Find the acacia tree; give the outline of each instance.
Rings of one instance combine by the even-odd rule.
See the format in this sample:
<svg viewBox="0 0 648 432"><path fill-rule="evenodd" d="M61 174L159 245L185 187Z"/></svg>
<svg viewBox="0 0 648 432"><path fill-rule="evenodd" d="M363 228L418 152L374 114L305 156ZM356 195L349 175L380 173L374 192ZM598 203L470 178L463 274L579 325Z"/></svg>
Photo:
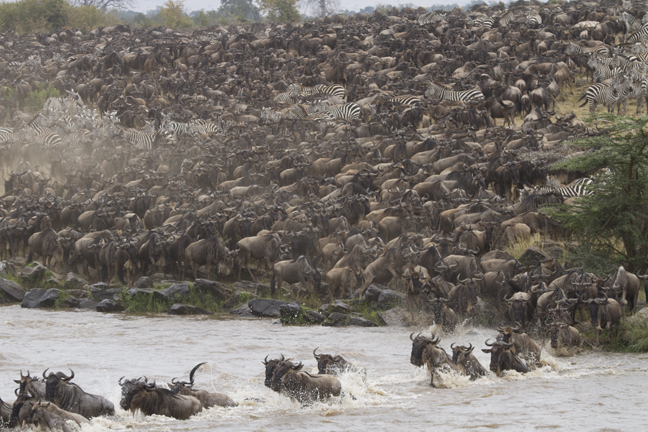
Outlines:
<svg viewBox="0 0 648 432"><path fill-rule="evenodd" d="M321 17L325 17L330 15L334 13L338 9L340 4L339 0L305 0L305 5L308 10L313 9L316 11L317 16Z"/></svg>
<svg viewBox="0 0 648 432"><path fill-rule="evenodd" d="M300 20L301 16L296 6L298 0L259 0L259 9L263 12L267 13L268 19L272 22L297 22Z"/></svg>
<svg viewBox="0 0 648 432"><path fill-rule="evenodd" d="M71 3L75 6L84 6L95 7L100 10L105 11L110 8L119 9L123 9L133 4L133 0L72 0Z"/></svg>
<svg viewBox="0 0 648 432"><path fill-rule="evenodd" d="M604 135L575 141L571 144L585 151L581 155L558 163L553 167L592 173L598 170L609 169L594 177L595 183L587 187L594 192L592 196L578 198L573 205L564 204L547 208L543 211L551 214L572 231L576 245L571 257L584 261L589 269L601 271L609 270L610 265L624 265L634 272L644 268L648 262L648 145L648 115L637 119L604 115L596 118L606 122Z"/></svg>

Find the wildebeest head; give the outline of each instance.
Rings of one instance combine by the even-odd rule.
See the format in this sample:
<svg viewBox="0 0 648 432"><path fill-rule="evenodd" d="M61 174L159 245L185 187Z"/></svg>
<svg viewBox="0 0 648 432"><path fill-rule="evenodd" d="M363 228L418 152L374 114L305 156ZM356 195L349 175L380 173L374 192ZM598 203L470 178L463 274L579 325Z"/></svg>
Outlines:
<svg viewBox="0 0 648 432"><path fill-rule="evenodd" d="M30 376L30 373L28 369L27 374L28 375L23 375L21 369L20 374L20 380L14 380L15 383L19 384L18 394L23 394L27 392L29 392L30 388L29 388L32 382L38 382L38 378Z"/></svg>
<svg viewBox="0 0 648 432"><path fill-rule="evenodd" d="M469 347L461 346L455 346L454 343L450 345L453 352L452 362L456 364L460 364L461 362L461 357L470 355L473 352L474 348L471 343Z"/></svg>
<svg viewBox="0 0 648 432"><path fill-rule="evenodd" d="M510 354L510 350L514 345L515 341L513 338L509 343L501 341L500 342L488 343L488 340L484 343L491 348L487 349L481 349L485 353L491 353L491 359L489 367L491 371L496 373L499 376L502 370L507 369L502 367L502 364L506 356Z"/></svg>
<svg viewBox="0 0 648 432"><path fill-rule="evenodd" d="M133 385L140 382L142 378L131 379L129 380L124 380L124 377L121 377L118 382L121 387L122 391L122 400L124 399ZM148 382L145 376L144 378L144 382Z"/></svg>
<svg viewBox="0 0 648 432"><path fill-rule="evenodd" d="M330 370L336 368L341 369L346 362L340 355L333 356L328 354L316 354L317 347L313 352L314 357L318 363L318 374L325 374L330 373Z"/></svg>
<svg viewBox="0 0 648 432"><path fill-rule="evenodd" d="M270 388L273 376L276 368L279 363L285 361L285 359L282 353L281 359L277 359L267 360L268 356L267 355L262 363L265 365L266 371L266 375L264 383L265 386Z"/></svg>
<svg viewBox="0 0 648 432"><path fill-rule="evenodd" d="M519 322L515 322L515 327L507 326L499 326L498 331L502 333L497 337L497 341L500 341L508 343L511 339L514 334L523 332L521 326Z"/></svg>
<svg viewBox="0 0 648 432"><path fill-rule="evenodd" d="M549 332L550 332L551 346L552 348L557 349L558 345L559 334L562 329L570 327L567 323L555 321L550 325Z"/></svg>
<svg viewBox="0 0 648 432"><path fill-rule="evenodd" d="M46 376L47 368L43 373L43 377L46 381L46 385L45 400L49 401L53 400L57 387L61 381L68 382L72 380L75 376L73 370L71 370L71 376L66 376L63 372L51 373Z"/></svg>
<svg viewBox="0 0 648 432"><path fill-rule="evenodd" d="M410 333L410 339L413 343L411 355L410 359L410 363L418 367L422 366L424 365L423 354L425 350L430 344L434 346L440 342L440 339L435 337L434 333L432 333L432 338L422 337L420 332L415 338L412 337L414 333Z"/></svg>
<svg viewBox="0 0 648 432"><path fill-rule="evenodd" d="M271 384L270 388L275 391L280 391L282 382L282 380L286 374L293 372L297 372L303 368L303 364L301 362L296 365L289 360L285 360L279 362L276 366L272 377Z"/></svg>
<svg viewBox="0 0 648 432"><path fill-rule="evenodd" d="M588 305L591 317L591 325L596 329L600 329L599 318L599 310L601 306L605 306L609 303L607 295L603 294L606 296L603 298L588 299L586 302Z"/></svg>
<svg viewBox="0 0 648 432"><path fill-rule="evenodd" d="M155 381L151 383L145 382L139 380L132 382L134 380L130 380L130 386L124 395L124 387L122 387L122 398L120 402L121 409L128 410L131 408L131 403L134 397L139 393L143 391L147 391L157 390Z"/></svg>
<svg viewBox="0 0 648 432"><path fill-rule="evenodd" d="M21 422L27 419L28 412L31 411L35 398L28 392L18 394L18 397L14 403L12 409L11 418L9 423L9 427L14 427L19 426Z"/></svg>
<svg viewBox="0 0 648 432"><path fill-rule="evenodd" d="M443 311L447 304L451 300L441 297L443 298L435 298L431 300L434 317L434 323L442 323L443 319Z"/></svg>

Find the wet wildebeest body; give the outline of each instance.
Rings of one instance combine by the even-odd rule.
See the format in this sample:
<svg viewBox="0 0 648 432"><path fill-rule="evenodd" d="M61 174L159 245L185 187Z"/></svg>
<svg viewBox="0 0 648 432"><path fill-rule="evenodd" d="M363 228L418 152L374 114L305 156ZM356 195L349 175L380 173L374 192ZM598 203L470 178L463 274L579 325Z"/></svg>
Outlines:
<svg viewBox="0 0 648 432"><path fill-rule="evenodd" d="M19 394L24 394L28 393L32 396L38 399L44 399L46 391L46 383L38 380L39 378L30 376L29 370L26 375L22 376L22 370L20 373L21 377L20 380L14 380L15 383L19 384Z"/></svg>
<svg viewBox="0 0 648 432"><path fill-rule="evenodd" d="M79 414L87 418L90 418L105 415L114 415L114 405L108 400L101 396L93 395L86 393L78 385L68 382L74 378L74 372L71 370L71 376L67 376L61 372L55 373L50 373L47 377L44 371L43 376L46 380L46 394L45 399L54 403L64 410Z"/></svg>
<svg viewBox="0 0 648 432"><path fill-rule="evenodd" d="M451 343L451 348L453 352L452 362L462 367L471 380L474 380L486 375L487 371L476 358L472 353L474 349L471 343L469 347L461 346L455 346Z"/></svg>
<svg viewBox="0 0 648 432"><path fill-rule="evenodd" d="M46 430L50 430L55 428L63 430L65 432L70 432L72 431L67 424L67 421L73 421L78 425L88 424L89 422L86 418L81 415L66 411L62 409L53 403L49 402L38 402L32 406L27 421Z"/></svg>
<svg viewBox="0 0 648 432"><path fill-rule="evenodd" d="M304 364L300 363L296 365L288 360L284 360L277 363L270 383L272 390L287 395L292 399L304 404L310 404L317 401L323 401L333 397L341 396L341 382L336 378L330 375L312 375L306 372L301 371Z"/></svg>
<svg viewBox="0 0 648 432"><path fill-rule="evenodd" d="M434 375L437 369L446 367L449 370L462 374L464 373L463 369L455 363L452 360L442 348L436 347L441 339L435 337L432 332L432 338L423 337L419 332L416 338L412 338L414 332L409 336L413 343L410 361L412 364L419 367L425 364L431 373L431 378L430 385L435 388L434 379Z"/></svg>
<svg viewBox="0 0 648 432"><path fill-rule="evenodd" d="M596 337L596 344L600 346L600 334L603 329L604 328L608 330L608 342L611 342L611 328L619 324L623 313L621 306L618 302L605 296L604 298L598 298L586 300L587 305L588 303L591 319L591 326L595 329Z"/></svg>
<svg viewBox="0 0 648 432"><path fill-rule="evenodd" d="M511 349L514 345L515 341L513 340L509 343L503 342L495 342L490 344L486 340L486 345L492 347L488 349L482 349L483 352L491 354L490 370L500 376L505 370L514 370L521 373L529 372L529 368L526 363L511 351Z"/></svg>
<svg viewBox="0 0 648 432"><path fill-rule="evenodd" d="M316 354L317 347L313 352L314 357L318 363L318 374L325 374L334 375L338 376L345 372L350 372L361 373L366 378L366 371L363 367L358 367L351 363L347 362L344 358L339 355L320 354Z"/></svg>
<svg viewBox="0 0 648 432"><path fill-rule="evenodd" d="M635 308L637 304L640 286L641 284L638 276L627 271L623 267L619 267L616 272L612 280L612 288L617 292L621 291L621 299L620 303L625 313L625 307L627 306L629 312L632 312Z"/></svg>
<svg viewBox="0 0 648 432"><path fill-rule="evenodd" d="M447 305L450 301L448 298L431 298L430 301L431 302L434 316L434 323L441 326L442 330L445 332L453 332L458 322L458 318L454 311Z"/></svg>
<svg viewBox="0 0 648 432"><path fill-rule="evenodd" d="M174 394L171 390L156 387L155 382L149 383L138 381L134 382L128 381L129 385L129 389L122 397L120 405L125 410L129 410L133 412L141 411L146 416L157 414L175 418L181 420L185 420L201 411L202 407L201 402L195 397Z"/></svg>
<svg viewBox="0 0 648 432"><path fill-rule="evenodd" d="M555 321L549 326L550 339L551 347L555 349L579 347L581 342L580 334L578 330L568 324L563 322Z"/></svg>
<svg viewBox="0 0 648 432"><path fill-rule="evenodd" d="M506 326L497 328L502 333L496 338L500 341L507 343L514 340L512 352L521 358L531 362L535 364L539 364L541 356L541 347L527 334L522 332L522 329L518 322L515 327Z"/></svg>
<svg viewBox="0 0 648 432"><path fill-rule="evenodd" d="M190 382L178 381L174 378L171 384L168 385L171 391L176 394L195 397L200 401L203 408L210 408L214 406L227 407L234 407L239 405L228 396L220 393L210 393L204 390L197 390L193 388L194 382L193 376L197 369L205 363L200 363L193 368L190 373Z"/></svg>

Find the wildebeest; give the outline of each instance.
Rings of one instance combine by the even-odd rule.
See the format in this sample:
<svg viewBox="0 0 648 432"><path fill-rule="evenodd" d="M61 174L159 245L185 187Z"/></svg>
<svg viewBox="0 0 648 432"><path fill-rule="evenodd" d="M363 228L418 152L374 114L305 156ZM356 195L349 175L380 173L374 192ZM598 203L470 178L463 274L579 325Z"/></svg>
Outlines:
<svg viewBox="0 0 648 432"><path fill-rule="evenodd" d="M230 252L225 246L221 240L214 236L200 240L190 244L185 250L185 260L182 278L184 279L187 268L192 266L194 279L197 279L197 271L200 266L205 265L208 275L211 269L211 264L217 264L226 263L228 259L232 257L235 252Z"/></svg>
<svg viewBox="0 0 648 432"><path fill-rule="evenodd" d="M634 274L627 272L621 265L617 270L612 280L612 288L616 291L621 291L621 299L620 303L624 311L627 304L628 312L631 312L636 308L640 286L640 279Z"/></svg>
<svg viewBox="0 0 648 432"><path fill-rule="evenodd" d="M44 258L44 265L49 268L52 257L56 251L58 246L57 239L57 234L51 227L45 230L34 234L29 238L28 243L30 248L30 252L27 259L27 263L32 263L34 256L40 256Z"/></svg>
<svg viewBox="0 0 648 432"><path fill-rule="evenodd" d="M513 353L526 360L535 363L539 363L541 356L541 349L535 341L527 334L523 332L519 323L514 327L507 326L503 327L501 326L497 328L501 333L497 339L507 343L511 341L515 341L512 351Z"/></svg>
<svg viewBox="0 0 648 432"><path fill-rule="evenodd" d="M430 385L435 388L434 379L434 374L436 370L444 367L452 371L463 374L463 369L454 362L443 349L437 346L441 339L435 337L434 332L431 339L423 336L419 333L416 338L412 338L414 333L410 333L410 339L413 342L410 362L414 365L419 367L425 364L431 373L431 378Z"/></svg>
<svg viewBox="0 0 648 432"><path fill-rule="evenodd" d="M46 386L45 399L54 403L61 408L69 412L80 414L85 417L90 418L105 415L114 415L114 407L113 403L101 396L89 394L84 391L77 385L70 382L74 377L74 373L71 369L71 375L67 376L61 372L55 373L50 373L47 377L45 374L48 370L43 371L43 377L46 381Z"/></svg>
<svg viewBox="0 0 648 432"><path fill-rule="evenodd" d="M67 421L74 421L79 426L90 423L86 418L81 415L66 411L62 409L53 403L49 402L38 402L33 405L26 421L47 430L50 430L55 428L63 430L65 432L71 432L71 430L67 424Z"/></svg>
<svg viewBox="0 0 648 432"><path fill-rule="evenodd" d="M565 322L558 321L554 321L549 328L551 344L551 347L555 349L567 348L580 347L581 339L579 331Z"/></svg>
<svg viewBox="0 0 648 432"><path fill-rule="evenodd" d="M195 397L199 400L204 408L210 408L214 406L229 407L234 407L239 405L227 395L219 393L210 393L204 390L197 390L193 388L194 384L194 374L199 367L206 363L200 363L193 368L190 373L190 382L178 381L174 378L171 383L168 385L171 391L176 394Z"/></svg>
<svg viewBox="0 0 648 432"><path fill-rule="evenodd" d="M335 396L340 396L342 390L340 381L336 378L330 375L312 375L301 370L303 367L303 363L295 364L288 360L277 362L271 381L271 388L275 391L287 395L292 399L304 404L308 404L318 401L323 401Z"/></svg>
<svg viewBox="0 0 648 432"><path fill-rule="evenodd" d="M502 372L508 370L514 370L521 373L529 372L529 368L524 361L511 351L511 349L515 343L515 339L508 343L503 341L491 343L489 345L488 340L484 343L491 348L487 349L482 349L483 352L491 354L490 370L500 376L501 376Z"/></svg>
<svg viewBox="0 0 648 432"><path fill-rule="evenodd" d="M139 381L133 382L129 380L129 388L125 395L122 396L120 403L121 408L133 412L141 411L146 416L157 414L175 418L181 420L185 420L201 411L202 407L201 402L196 398L192 396L178 395L167 389L157 388L155 382L151 383Z"/></svg>
<svg viewBox="0 0 648 432"><path fill-rule="evenodd" d="M452 361L456 364L462 367L471 380L474 380L486 375L487 371L476 358L472 353L474 349L471 343L469 347L461 346L454 346L454 342L451 346L453 353Z"/></svg>
<svg viewBox="0 0 648 432"><path fill-rule="evenodd" d="M596 337L596 344L600 345L599 335L603 328L608 329L608 342L612 341L610 331L612 327L619 324L623 313L620 305L615 299L609 299L606 294L604 298L600 298L590 299L585 301L588 305L591 317L591 326L595 329Z"/></svg>
<svg viewBox="0 0 648 432"><path fill-rule="evenodd" d="M454 311L447 305L450 301L448 298L431 298L430 301L431 302L434 316L434 323L441 326L444 332L453 332L458 322L458 318Z"/></svg>
<svg viewBox="0 0 648 432"><path fill-rule="evenodd" d="M326 275L326 280L328 284L328 289L330 300L333 301L337 288L341 289L340 294L341 298L345 298L346 295L350 296L358 283L358 279L362 279L362 270L358 268L354 269L346 267L342 268L335 268L329 271Z"/></svg>
<svg viewBox="0 0 648 432"><path fill-rule="evenodd" d="M313 354L318 363L318 373L321 374L340 375L345 372L353 372L360 373L366 376L366 371L364 368L358 367L348 362L342 357L340 355L316 354L317 348L313 350Z"/></svg>
<svg viewBox="0 0 648 432"><path fill-rule="evenodd" d="M260 261L264 259L266 266L266 271L270 271L274 262L279 259L280 249L280 240L278 234L274 233L258 237L247 237L240 240L237 244L239 251L239 257L240 259L238 273L238 278L240 281L242 269L246 268L251 278L254 279L249 266L250 257Z"/></svg>
<svg viewBox="0 0 648 432"><path fill-rule="evenodd" d="M27 371L27 375L22 376L22 371L20 371L20 380L14 380L15 383L19 384L19 394L24 394L28 393L38 399L44 399L46 391L46 383L38 380L38 377L31 377L29 371Z"/></svg>
<svg viewBox="0 0 648 432"><path fill-rule="evenodd" d="M280 293L284 281L290 284L301 282L302 287L308 287L307 280L311 282L315 291L319 291L321 282L321 276L317 269L312 267L305 256L301 256L292 260L286 260L275 263L273 267L274 271L271 281L271 295L275 296L275 283Z"/></svg>

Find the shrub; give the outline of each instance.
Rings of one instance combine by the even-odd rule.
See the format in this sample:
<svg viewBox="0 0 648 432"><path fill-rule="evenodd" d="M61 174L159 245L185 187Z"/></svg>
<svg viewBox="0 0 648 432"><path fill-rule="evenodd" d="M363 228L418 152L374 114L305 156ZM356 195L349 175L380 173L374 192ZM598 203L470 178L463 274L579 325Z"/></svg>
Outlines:
<svg viewBox="0 0 648 432"><path fill-rule="evenodd" d="M26 98L25 105L26 109L30 110L33 112L40 110L43 106L46 100L51 97L61 97L59 90L51 85L46 86L43 84L38 84L36 89L28 93Z"/></svg>

